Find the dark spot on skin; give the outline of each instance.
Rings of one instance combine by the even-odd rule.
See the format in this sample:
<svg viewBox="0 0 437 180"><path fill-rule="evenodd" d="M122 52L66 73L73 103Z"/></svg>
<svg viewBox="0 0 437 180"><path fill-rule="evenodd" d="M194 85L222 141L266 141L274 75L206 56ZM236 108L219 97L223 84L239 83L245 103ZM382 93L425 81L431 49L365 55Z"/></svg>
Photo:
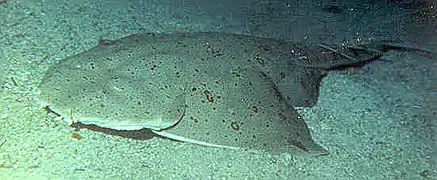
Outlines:
<svg viewBox="0 0 437 180"><path fill-rule="evenodd" d="M239 131L240 129L240 127L238 123L236 122L231 122L231 128L235 130L235 131Z"/></svg>
<svg viewBox="0 0 437 180"><path fill-rule="evenodd" d="M284 74L286 73L280 72L280 77L281 79L285 79L286 75Z"/></svg>
<svg viewBox="0 0 437 180"><path fill-rule="evenodd" d="M158 66L156 65L152 65L151 70L155 70Z"/></svg>
<svg viewBox="0 0 437 180"><path fill-rule="evenodd" d="M209 103L210 101L211 103L214 102L214 98L212 96L211 92L207 90L206 91L205 89L204 94L206 97Z"/></svg>
<svg viewBox="0 0 437 180"><path fill-rule="evenodd" d="M253 105L252 108L252 109L254 113L258 113L259 110L257 106Z"/></svg>

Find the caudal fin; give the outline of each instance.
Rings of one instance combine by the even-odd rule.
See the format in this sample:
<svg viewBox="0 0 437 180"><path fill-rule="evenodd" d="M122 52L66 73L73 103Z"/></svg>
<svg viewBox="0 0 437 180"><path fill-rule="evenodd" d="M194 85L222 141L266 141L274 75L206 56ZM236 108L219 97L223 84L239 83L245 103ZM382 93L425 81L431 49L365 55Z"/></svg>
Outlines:
<svg viewBox="0 0 437 180"><path fill-rule="evenodd" d="M324 50L336 55L336 56L329 58L329 69L339 69L351 67L361 66L366 64L372 61L377 60L382 57L383 53L392 50L408 52L418 53L423 56L430 58L437 57L436 53L428 50L413 47L401 44L396 43L384 42L373 42L364 44L349 46L343 48L335 49L323 44L318 44L319 47L324 49Z"/></svg>

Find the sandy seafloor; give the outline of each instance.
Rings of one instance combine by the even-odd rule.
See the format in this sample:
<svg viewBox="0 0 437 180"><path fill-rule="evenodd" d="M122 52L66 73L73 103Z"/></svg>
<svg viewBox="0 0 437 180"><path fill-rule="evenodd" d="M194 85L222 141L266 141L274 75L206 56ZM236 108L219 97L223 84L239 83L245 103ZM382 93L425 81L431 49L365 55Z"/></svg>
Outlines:
<svg viewBox="0 0 437 180"><path fill-rule="evenodd" d="M424 57L416 53L391 51L385 54L382 61L373 62L362 68L331 72L323 81L318 103L314 108L298 109L306 120L316 141L329 149L330 155L316 158L293 156L289 154L278 155L260 154L204 147L155 138L151 140L134 140L82 129L78 132L80 141L71 137L75 130L61 122L55 122L48 118L36 98L37 86L48 67L55 62L91 48L97 44L99 37L114 39L140 32L223 31L286 39L296 41L309 40L333 45L371 38L402 41L411 46L437 51L437 40L435 21L432 16L436 9L411 13L417 9L391 4L379 3L375 5L367 5L363 2L337 4L342 12L328 11L326 2L318 1L285 2L273 1L283 6L264 8L254 5L249 9L248 2L204 1L135 0L127 1L115 0L75 1L49 0L10 0L0 7L0 143L6 141L0 148L0 179L231 179L437 179L435 146L437 95L437 59Z"/></svg>

